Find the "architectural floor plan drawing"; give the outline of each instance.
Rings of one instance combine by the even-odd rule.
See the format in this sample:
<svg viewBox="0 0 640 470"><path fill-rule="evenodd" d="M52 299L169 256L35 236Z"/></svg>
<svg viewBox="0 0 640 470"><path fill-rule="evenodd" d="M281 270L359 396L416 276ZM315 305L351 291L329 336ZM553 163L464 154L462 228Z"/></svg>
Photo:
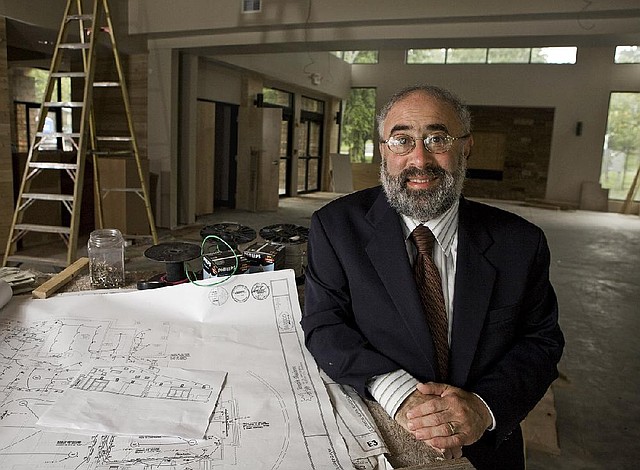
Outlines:
<svg viewBox="0 0 640 470"><path fill-rule="evenodd" d="M0 467L4 470L118 470L307 469L355 469L338 428L333 408L315 363L305 348L299 326L300 312L293 270L234 276L223 284L212 286L183 285L144 291L101 294L59 296L46 300L14 299L0 310ZM42 428L35 423L70 389L90 391L101 397L107 392L124 397L147 399L147 407L130 409L140 419L163 412L153 404L166 400L201 402L214 392L195 379L166 375L177 370L226 373L213 413L207 416L207 428L203 438L150 433L126 435L100 432L71 432L55 428ZM357 468L372 468L365 463Z"/></svg>
<svg viewBox="0 0 640 470"><path fill-rule="evenodd" d="M209 420L215 406L226 375L224 372L200 370L196 371L190 370L141 365L97 365L87 361L70 385L37 422L38 426L54 430L65 429L76 432L89 431L117 434L161 434L199 439L205 436Z"/></svg>

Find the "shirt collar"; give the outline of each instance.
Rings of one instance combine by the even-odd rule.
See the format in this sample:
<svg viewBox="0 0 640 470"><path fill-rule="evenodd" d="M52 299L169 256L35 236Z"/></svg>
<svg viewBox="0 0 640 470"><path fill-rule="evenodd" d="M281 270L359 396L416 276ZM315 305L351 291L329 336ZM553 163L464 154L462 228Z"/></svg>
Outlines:
<svg viewBox="0 0 640 470"><path fill-rule="evenodd" d="M420 223L430 229L443 252L447 255L450 251L454 240L454 236L457 232L458 226L459 200L456 200L452 206L440 216L422 223L418 220L401 214L401 217L405 239L409 238L412 232Z"/></svg>

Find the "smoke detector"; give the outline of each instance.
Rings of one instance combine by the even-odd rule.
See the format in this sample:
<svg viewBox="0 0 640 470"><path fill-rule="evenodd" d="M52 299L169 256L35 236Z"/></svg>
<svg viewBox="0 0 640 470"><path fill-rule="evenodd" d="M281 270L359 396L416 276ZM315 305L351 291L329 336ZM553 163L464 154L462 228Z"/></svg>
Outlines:
<svg viewBox="0 0 640 470"><path fill-rule="evenodd" d="M318 86L321 84L322 78L323 78L321 74L315 72L308 75L313 85Z"/></svg>

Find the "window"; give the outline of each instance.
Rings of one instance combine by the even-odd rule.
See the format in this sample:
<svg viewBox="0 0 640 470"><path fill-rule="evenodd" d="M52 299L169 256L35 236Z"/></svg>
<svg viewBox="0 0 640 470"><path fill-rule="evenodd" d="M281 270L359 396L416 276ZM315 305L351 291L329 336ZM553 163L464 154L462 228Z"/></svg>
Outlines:
<svg viewBox="0 0 640 470"><path fill-rule="evenodd" d="M14 142L16 151L21 152L27 152L37 129L41 103L44 98L49 77L49 71L32 68L15 67L11 69L12 79L14 83L14 94L13 98L16 128L16 133ZM47 133L60 132L72 133L72 109L67 107L50 108L43 124L43 132ZM68 77L55 79L51 97L52 101L71 101L71 83ZM40 150L54 150L73 151L72 144L65 139L53 137L45 137L40 141Z"/></svg>
<svg viewBox="0 0 640 470"><path fill-rule="evenodd" d="M467 64L522 63L572 64L576 64L577 47L546 47L544 48L469 48L413 49L407 50L406 59L406 64Z"/></svg>
<svg viewBox="0 0 640 470"><path fill-rule="evenodd" d="M375 131L375 120L376 88L352 88L348 99L344 105L342 116L342 123L340 149L340 154L349 154L351 162L358 163L371 163L373 159L373 150Z"/></svg>
<svg viewBox="0 0 640 470"><path fill-rule="evenodd" d="M263 88L263 103L268 105L272 105L280 107L292 107L292 94L284 91L272 88Z"/></svg>
<svg viewBox="0 0 640 470"><path fill-rule="evenodd" d="M544 48L532 48L531 53L531 63L562 64L576 64L577 47L546 47Z"/></svg>
<svg viewBox="0 0 640 470"><path fill-rule="evenodd" d="M483 48L451 48L447 50L447 63L453 64L456 63L487 63L487 49Z"/></svg>
<svg viewBox="0 0 640 470"><path fill-rule="evenodd" d="M407 52L407 57L406 62L409 64L444 64L446 61L446 49L409 49Z"/></svg>
<svg viewBox="0 0 640 470"><path fill-rule="evenodd" d="M303 96L301 100L301 110L319 114L324 114L324 102Z"/></svg>
<svg viewBox="0 0 640 470"><path fill-rule="evenodd" d="M369 50L367 51L334 51L333 54L347 62L351 64L378 64L378 50Z"/></svg>
<svg viewBox="0 0 640 470"><path fill-rule="evenodd" d="M609 189L609 199L625 200L640 166L640 93L620 92L613 92L610 97L608 118L604 144L600 182L602 187ZM639 199L637 191L635 201Z"/></svg>
<svg viewBox="0 0 640 470"><path fill-rule="evenodd" d="M530 63L531 48L490 48L488 51L487 63Z"/></svg>
<svg viewBox="0 0 640 470"><path fill-rule="evenodd" d="M618 64L640 63L640 46L634 45L636 46L617 46L615 52L615 58L614 62Z"/></svg>

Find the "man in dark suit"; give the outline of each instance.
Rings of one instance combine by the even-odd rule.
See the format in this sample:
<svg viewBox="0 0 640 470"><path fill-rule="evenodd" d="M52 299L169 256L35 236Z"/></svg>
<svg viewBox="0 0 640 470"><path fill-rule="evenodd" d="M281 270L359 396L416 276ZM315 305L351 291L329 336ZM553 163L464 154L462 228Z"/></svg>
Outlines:
<svg viewBox="0 0 640 470"><path fill-rule="evenodd" d="M468 109L449 91L429 86L415 86L397 92L379 114L382 187L371 188L339 198L314 213L309 232L304 311L302 321L307 346L322 369L337 382L353 386L364 398L375 399L406 431L452 458L465 455L477 469L524 469L523 441L519 424L541 398L554 379L565 342L558 324L557 300L549 279L550 254L543 231L519 216L461 197L467 161L473 143ZM432 257L440 276L445 343L445 369L438 368L443 353L438 351L426 312L431 311L414 278L417 250L412 237L414 227L426 226L435 238Z"/></svg>

